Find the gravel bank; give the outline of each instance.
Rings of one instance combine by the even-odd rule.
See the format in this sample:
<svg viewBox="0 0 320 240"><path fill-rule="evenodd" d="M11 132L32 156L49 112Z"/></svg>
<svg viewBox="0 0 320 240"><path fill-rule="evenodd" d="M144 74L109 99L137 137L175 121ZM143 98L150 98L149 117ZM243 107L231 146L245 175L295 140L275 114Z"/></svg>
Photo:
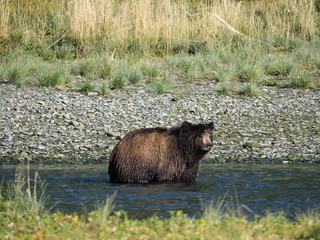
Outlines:
<svg viewBox="0 0 320 240"><path fill-rule="evenodd" d="M295 161L320 162L320 96L319 91L309 90L301 90L273 87L261 87L259 97L253 97L217 95L215 91L216 85L212 83L196 83L188 85L187 89L177 90L180 93L157 95L147 86L138 86L124 90L113 90L106 96L99 96L94 93L84 94L72 91L46 90L18 88L12 85L5 83L0 84L0 161L5 164L19 163L28 160L35 163L95 163L106 162L110 152L119 139L131 130L144 127L165 126L167 127L177 125L185 119L195 123L213 120L217 130L214 134L215 138L215 146L207 158L216 161L249 161L262 162Z"/></svg>

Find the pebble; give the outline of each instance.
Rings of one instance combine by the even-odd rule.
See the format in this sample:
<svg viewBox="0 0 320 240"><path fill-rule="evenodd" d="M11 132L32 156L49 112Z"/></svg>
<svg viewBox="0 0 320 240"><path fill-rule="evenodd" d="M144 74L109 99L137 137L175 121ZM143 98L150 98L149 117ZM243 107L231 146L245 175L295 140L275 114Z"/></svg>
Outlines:
<svg viewBox="0 0 320 240"><path fill-rule="evenodd" d="M106 96L101 96L94 92L84 94L74 91L49 89L45 92L34 89L18 88L13 85L4 83L0 85L0 163L9 164L14 164L27 161L46 164L57 163L106 163L112 149L123 136L130 131L140 128L161 126L166 127L175 126L186 120L196 123L213 121L215 125L214 140L215 144L212 150L207 156L207 160L219 162L237 161L260 162L320 162L320 102L319 91L306 89L268 88L258 97L250 97L235 95L229 96L215 94L215 84L202 82L187 85L185 91L159 95L155 93L149 85L132 87L122 90L113 90Z"/></svg>

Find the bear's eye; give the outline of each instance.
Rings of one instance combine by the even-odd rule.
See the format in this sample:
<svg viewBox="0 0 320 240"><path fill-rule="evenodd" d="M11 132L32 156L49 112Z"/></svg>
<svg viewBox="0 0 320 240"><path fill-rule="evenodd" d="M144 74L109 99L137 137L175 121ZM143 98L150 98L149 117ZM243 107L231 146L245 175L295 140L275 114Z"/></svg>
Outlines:
<svg viewBox="0 0 320 240"><path fill-rule="evenodd" d="M198 141L202 141L203 137L201 136L199 136L195 139Z"/></svg>

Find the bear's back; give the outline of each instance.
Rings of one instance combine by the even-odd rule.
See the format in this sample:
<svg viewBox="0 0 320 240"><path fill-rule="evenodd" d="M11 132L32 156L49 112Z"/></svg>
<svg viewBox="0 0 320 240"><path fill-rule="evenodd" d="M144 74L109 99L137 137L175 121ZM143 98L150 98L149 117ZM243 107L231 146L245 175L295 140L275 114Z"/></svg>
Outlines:
<svg viewBox="0 0 320 240"><path fill-rule="evenodd" d="M153 178L161 178L161 172L165 175L170 175L170 169L175 172L176 166L175 160L179 160L177 151L178 139L176 135L172 133L170 129L157 127L158 128L145 128L136 130L129 133L123 138L113 150L110 156L109 168L109 172L112 182L144 182L152 181Z"/></svg>

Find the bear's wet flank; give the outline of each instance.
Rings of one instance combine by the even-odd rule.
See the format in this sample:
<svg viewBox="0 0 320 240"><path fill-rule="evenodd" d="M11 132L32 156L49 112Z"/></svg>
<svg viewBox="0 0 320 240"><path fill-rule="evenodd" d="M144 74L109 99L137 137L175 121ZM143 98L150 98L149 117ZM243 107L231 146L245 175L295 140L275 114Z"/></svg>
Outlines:
<svg viewBox="0 0 320 240"><path fill-rule="evenodd" d="M142 183L160 181L172 181L195 182L199 170L200 160L212 149L212 132L214 128L213 123L205 124L193 124L185 121L179 126L171 128L145 128L136 130L129 133L117 144L111 153L109 163L109 167L108 172L110 176L110 181L114 183Z"/></svg>

